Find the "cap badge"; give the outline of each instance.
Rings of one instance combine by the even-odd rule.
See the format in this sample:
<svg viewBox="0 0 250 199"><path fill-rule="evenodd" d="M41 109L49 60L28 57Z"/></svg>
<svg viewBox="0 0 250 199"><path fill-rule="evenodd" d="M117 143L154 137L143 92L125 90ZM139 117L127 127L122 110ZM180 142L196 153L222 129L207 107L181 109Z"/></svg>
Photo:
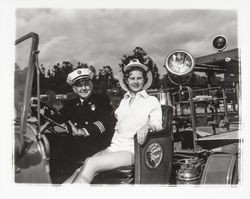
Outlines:
<svg viewBox="0 0 250 199"><path fill-rule="evenodd" d="M77 74L81 74L81 70L79 70L78 69Z"/></svg>

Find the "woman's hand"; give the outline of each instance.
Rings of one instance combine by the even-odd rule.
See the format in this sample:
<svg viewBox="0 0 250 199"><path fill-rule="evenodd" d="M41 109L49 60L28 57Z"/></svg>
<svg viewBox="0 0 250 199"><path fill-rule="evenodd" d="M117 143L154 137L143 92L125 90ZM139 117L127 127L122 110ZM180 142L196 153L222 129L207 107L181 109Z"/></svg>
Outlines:
<svg viewBox="0 0 250 199"><path fill-rule="evenodd" d="M84 136L84 137L88 135L84 130L76 128L76 126L70 121L68 121L72 129L72 135L75 136Z"/></svg>
<svg viewBox="0 0 250 199"><path fill-rule="evenodd" d="M147 135L149 131L149 125L146 125L142 126L139 130L138 129L136 133L137 135L137 140L140 145L141 145L145 142Z"/></svg>

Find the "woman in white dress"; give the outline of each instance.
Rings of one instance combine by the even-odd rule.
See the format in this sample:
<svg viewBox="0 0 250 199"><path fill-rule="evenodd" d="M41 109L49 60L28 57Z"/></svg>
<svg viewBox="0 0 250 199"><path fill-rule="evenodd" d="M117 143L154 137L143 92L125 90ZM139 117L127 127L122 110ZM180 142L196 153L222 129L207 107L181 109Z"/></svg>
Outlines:
<svg viewBox="0 0 250 199"><path fill-rule="evenodd" d="M91 183L96 174L101 171L109 170L123 166L134 165L134 137L136 134L139 145L145 142L148 132L161 130L162 126L162 113L161 106L156 97L147 94L146 89L149 88L152 82L152 74L145 65L141 64L137 59L133 59L130 63L123 68L119 81L122 88L127 91L119 106L115 112L117 119L114 136L109 147L86 159L84 165L73 174L65 183Z"/></svg>

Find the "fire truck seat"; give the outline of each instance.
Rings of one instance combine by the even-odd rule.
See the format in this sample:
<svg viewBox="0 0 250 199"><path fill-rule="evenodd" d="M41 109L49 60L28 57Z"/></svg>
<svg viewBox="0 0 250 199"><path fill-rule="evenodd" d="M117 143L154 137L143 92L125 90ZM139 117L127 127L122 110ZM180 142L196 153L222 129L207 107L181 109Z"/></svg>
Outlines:
<svg viewBox="0 0 250 199"><path fill-rule="evenodd" d="M173 109L171 106L163 105L162 107L163 115L163 129L158 132L151 132L149 133L145 142L143 145L138 145L136 135L134 139L135 149L135 165L129 166L120 167L112 170L101 172L95 177L92 183L95 184L153 184L168 184L170 180L173 158L173 133L172 129Z"/></svg>

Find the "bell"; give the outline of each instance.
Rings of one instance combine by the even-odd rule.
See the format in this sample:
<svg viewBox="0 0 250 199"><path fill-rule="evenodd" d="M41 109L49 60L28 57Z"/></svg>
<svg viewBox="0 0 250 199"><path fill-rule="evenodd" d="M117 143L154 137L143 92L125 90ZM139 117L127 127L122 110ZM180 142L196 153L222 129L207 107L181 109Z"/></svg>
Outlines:
<svg viewBox="0 0 250 199"><path fill-rule="evenodd" d="M182 165L180 169L177 172L177 179L182 181L189 182L198 180L200 176L199 173L193 165L189 164L190 165Z"/></svg>
<svg viewBox="0 0 250 199"><path fill-rule="evenodd" d="M177 170L176 173L177 184L198 184L200 179L201 173L201 166L204 162L204 160L196 157L194 158L181 159L177 161L177 164L180 165L180 169Z"/></svg>

